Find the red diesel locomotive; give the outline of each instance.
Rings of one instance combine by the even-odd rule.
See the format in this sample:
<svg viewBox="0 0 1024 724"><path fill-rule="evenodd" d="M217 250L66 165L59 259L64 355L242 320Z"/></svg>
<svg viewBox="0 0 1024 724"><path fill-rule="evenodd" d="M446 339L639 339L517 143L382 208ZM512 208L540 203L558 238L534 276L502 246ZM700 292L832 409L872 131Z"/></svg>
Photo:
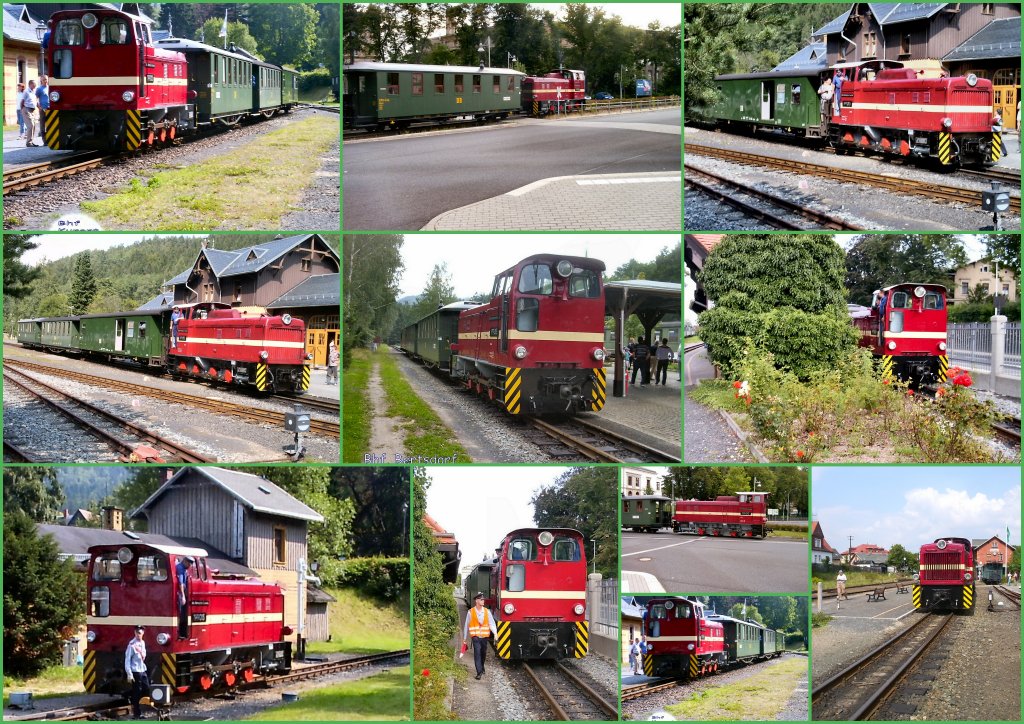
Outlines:
<svg viewBox="0 0 1024 724"><path fill-rule="evenodd" d="M942 285L902 283L877 291L871 308L851 305L850 312L853 324L861 334L859 345L871 350L876 359L880 361L882 374L886 378L896 377L917 384L944 382L949 364L947 353L947 317L946 290Z"/></svg>
<svg viewBox="0 0 1024 724"><path fill-rule="evenodd" d="M166 361L169 374L219 380L227 384L251 384L261 391L301 393L308 390L310 380L309 355L305 350L305 327L303 321L287 314L255 317L243 316L239 311L224 303L206 302L179 306L185 316L179 321L177 346L171 340Z"/></svg>
<svg viewBox="0 0 1024 724"><path fill-rule="evenodd" d="M511 531L505 536L498 551L498 557L491 570L490 590L483 593L494 600L493 609L497 633L494 645L499 658L515 660L578 658L586 657L588 651L589 629L586 607L587 566L583 536L579 531L561 528L539 529L530 528Z"/></svg>
<svg viewBox="0 0 1024 724"><path fill-rule="evenodd" d="M837 64L831 69L840 71L845 79L841 86L839 115L832 115L828 131L830 143L840 152L853 149L868 149L893 155L935 158L943 165L978 165L995 163L1002 155L1002 120L993 110L992 81L970 74L964 77L919 78L917 72L896 61L872 60Z"/></svg>
<svg viewBox="0 0 1024 724"><path fill-rule="evenodd" d="M50 73L50 109L47 115L45 139L51 149L100 150L137 150L147 142L172 140L181 132L196 126L193 101L189 100L187 60L183 53L155 47L152 38L152 21L145 17L107 8L57 11L51 18L51 35L48 48Z"/></svg>
<svg viewBox="0 0 1024 724"><path fill-rule="evenodd" d="M278 585L249 579L220 577L206 562L206 550L181 546L134 543L122 545L100 545L89 548L87 634L83 679L87 693L124 693L130 686L124 670L125 649L137 625L146 626L147 666L152 684L150 695L156 704L167 705L172 693L231 689L241 682L252 682L257 675L288 671L291 667L291 642L283 640L293 631L284 624L284 593ZM176 568L180 560L188 566L187 596L183 607L179 605Z"/></svg>
<svg viewBox="0 0 1024 724"><path fill-rule="evenodd" d="M969 539L956 537L937 538L933 543L923 545L920 550L918 579L913 586L912 596L914 607L926 611L952 610L969 615L974 615L975 582L974 577L975 564L972 545Z"/></svg>
<svg viewBox="0 0 1024 724"><path fill-rule="evenodd" d="M543 76L530 76L523 78L521 102L524 112L534 116L542 116L554 112L565 112L584 109L585 103L585 72L581 70L566 70L553 71Z"/></svg>
<svg viewBox="0 0 1024 724"><path fill-rule="evenodd" d="M605 299L601 275L606 265L597 259L542 254L529 257L495 276L490 302L462 312L458 320L458 344L452 344L451 374L470 388L500 403L511 415L570 413L602 410L606 399L604 335Z"/></svg>
<svg viewBox="0 0 1024 724"><path fill-rule="evenodd" d="M732 496L717 496L714 501L692 500L676 500L672 522L673 532L713 536L764 538L767 534L767 501L768 493L760 491L738 492Z"/></svg>

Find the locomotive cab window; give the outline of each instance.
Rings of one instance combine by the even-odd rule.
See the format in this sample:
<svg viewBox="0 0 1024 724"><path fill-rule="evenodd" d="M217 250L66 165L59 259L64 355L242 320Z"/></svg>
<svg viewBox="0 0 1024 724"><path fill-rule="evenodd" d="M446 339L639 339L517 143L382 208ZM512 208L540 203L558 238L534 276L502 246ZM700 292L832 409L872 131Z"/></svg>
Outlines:
<svg viewBox="0 0 1024 724"><path fill-rule="evenodd" d="M892 309L908 309L912 308L912 296L907 292L900 291L892 293L892 301L890 305Z"/></svg>
<svg viewBox="0 0 1024 724"><path fill-rule="evenodd" d="M598 298L600 295L600 278L597 272L590 270L576 269L569 280L569 292L570 296L580 298Z"/></svg>
<svg viewBox="0 0 1024 724"><path fill-rule="evenodd" d="M519 293L529 294L548 295L552 293L553 285L550 268L546 265L536 264L536 265L525 265L520 273L518 289Z"/></svg>
<svg viewBox="0 0 1024 724"><path fill-rule="evenodd" d="M574 562L580 560L580 554L579 547L576 540L569 538L563 538L555 541L552 550L552 560L560 562Z"/></svg>
<svg viewBox="0 0 1024 724"><path fill-rule="evenodd" d="M152 555L150 556L140 556L138 560L137 569L137 580L141 582L160 582L168 580L168 568L167 559L161 555Z"/></svg>
<svg viewBox="0 0 1024 724"><path fill-rule="evenodd" d="M63 46L79 46L84 44L84 30L79 18L75 18L59 20L57 27L53 35L53 44Z"/></svg>
<svg viewBox="0 0 1024 724"><path fill-rule="evenodd" d="M521 564L511 564L506 567L506 575L507 579L506 586L508 591L516 592L525 590L525 567Z"/></svg>
<svg viewBox="0 0 1024 724"><path fill-rule="evenodd" d="M120 18L110 17L102 19L100 34L100 43L106 45L123 45L128 44L131 37L128 24L126 21Z"/></svg>
<svg viewBox="0 0 1024 724"><path fill-rule="evenodd" d="M532 539L514 539L510 544L508 550L508 556L509 560L535 560L536 556L536 551Z"/></svg>
<svg viewBox="0 0 1024 724"><path fill-rule="evenodd" d="M93 581L119 581L121 578L121 564L117 557L116 551L102 555L94 559L93 564Z"/></svg>
<svg viewBox="0 0 1024 724"><path fill-rule="evenodd" d="M537 331L539 324L539 300L532 298L519 298L516 303L516 329L519 331Z"/></svg>
<svg viewBox="0 0 1024 724"><path fill-rule="evenodd" d="M940 310L944 307L942 295L932 292L934 293L926 293L923 302L923 308L927 310Z"/></svg>

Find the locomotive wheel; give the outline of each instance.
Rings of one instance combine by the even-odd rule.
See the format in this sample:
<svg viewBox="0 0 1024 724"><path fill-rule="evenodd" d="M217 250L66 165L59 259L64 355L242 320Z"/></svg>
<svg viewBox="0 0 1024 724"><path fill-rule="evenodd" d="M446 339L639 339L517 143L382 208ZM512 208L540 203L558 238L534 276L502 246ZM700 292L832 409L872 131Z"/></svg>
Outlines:
<svg viewBox="0 0 1024 724"><path fill-rule="evenodd" d="M229 687L234 686L237 682L237 678L234 672L226 671L223 676L225 684Z"/></svg>
<svg viewBox="0 0 1024 724"><path fill-rule="evenodd" d="M199 678L199 682L200 686L204 691L209 690L212 686L214 681L212 676L207 673L203 673Z"/></svg>
<svg viewBox="0 0 1024 724"><path fill-rule="evenodd" d="M165 144L167 140L167 131L166 127L160 129L159 136L159 140L161 144Z"/></svg>
<svg viewBox="0 0 1024 724"><path fill-rule="evenodd" d="M147 145L152 146L154 145L155 137L155 131L152 129L150 129L147 135Z"/></svg>

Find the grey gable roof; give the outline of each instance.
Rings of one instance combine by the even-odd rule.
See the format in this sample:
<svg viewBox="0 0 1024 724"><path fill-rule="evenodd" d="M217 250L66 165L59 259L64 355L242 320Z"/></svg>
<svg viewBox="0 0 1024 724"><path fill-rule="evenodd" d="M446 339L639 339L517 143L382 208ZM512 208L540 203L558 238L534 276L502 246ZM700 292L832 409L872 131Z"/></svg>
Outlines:
<svg viewBox="0 0 1024 724"><path fill-rule="evenodd" d="M1021 18L1006 18L992 21L942 58L943 61L963 61L1006 58L1019 58L1021 54Z"/></svg>
<svg viewBox="0 0 1024 724"><path fill-rule="evenodd" d="M182 476L190 471L200 474L221 488L248 508L256 512L313 522L324 522L324 517L269 480L252 474L215 467L186 467L178 471L171 479L167 481L138 508L131 513L130 517L134 518L149 511L169 488L176 485Z"/></svg>
<svg viewBox="0 0 1024 724"><path fill-rule="evenodd" d="M311 276L277 299L267 305L267 309L315 306L336 306L340 304L340 273Z"/></svg>
<svg viewBox="0 0 1024 724"><path fill-rule="evenodd" d="M798 51L775 67L772 72L806 71L811 70L827 70L826 42L816 42L808 45Z"/></svg>
<svg viewBox="0 0 1024 724"><path fill-rule="evenodd" d="M943 9L948 4L944 3L868 3L869 8L881 25L886 25L915 20L929 18ZM836 33L842 31L853 8L852 4L845 12L814 33L815 36Z"/></svg>
<svg viewBox="0 0 1024 724"><path fill-rule="evenodd" d="M153 311L173 305L173 293L161 293L137 308L136 311Z"/></svg>
<svg viewBox="0 0 1024 724"><path fill-rule="evenodd" d="M303 234L278 239L233 250L222 250L211 248L201 249L196 260L205 255L214 273L218 278L222 278L260 271L312 237L318 237L335 259L340 261L336 252L317 234ZM166 282L169 285L183 284L187 281L195 265L194 261L191 267Z"/></svg>
<svg viewBox="0 0 1024 724"><path fill-rule="evenodd" d="M3 9L3 36L8 39L40 45L35 29L39 23L27 22L24 17L31 17L31 13L27 13L24 5L12 5L4 4Z"/></svg>

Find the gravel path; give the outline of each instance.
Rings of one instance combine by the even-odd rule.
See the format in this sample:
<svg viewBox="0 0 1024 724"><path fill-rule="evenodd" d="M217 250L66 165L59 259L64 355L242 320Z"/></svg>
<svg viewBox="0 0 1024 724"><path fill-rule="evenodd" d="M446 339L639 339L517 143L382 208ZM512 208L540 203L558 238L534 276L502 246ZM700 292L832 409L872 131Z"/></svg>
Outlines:
<svg viewBox="0 0 1024 724"><path fill-rule="evenodd" d="M754 462L743 443L739 441L717 411L691 399L687 395L684 407L684 461L689 462L726 462L730 463L743 462Z"/></svg>
<svg viewBox="0 0 1024 724"><path fill-rule="evenodd" d="M385 460L389 462L395 459L395 454L405 454L405 434L403 426L407 420L386 415L386 396L380 377L379 365L376 359L373 360L367 391L369 403L369 409L373 410L368 448L371 455L385 455Z"/></svg>

